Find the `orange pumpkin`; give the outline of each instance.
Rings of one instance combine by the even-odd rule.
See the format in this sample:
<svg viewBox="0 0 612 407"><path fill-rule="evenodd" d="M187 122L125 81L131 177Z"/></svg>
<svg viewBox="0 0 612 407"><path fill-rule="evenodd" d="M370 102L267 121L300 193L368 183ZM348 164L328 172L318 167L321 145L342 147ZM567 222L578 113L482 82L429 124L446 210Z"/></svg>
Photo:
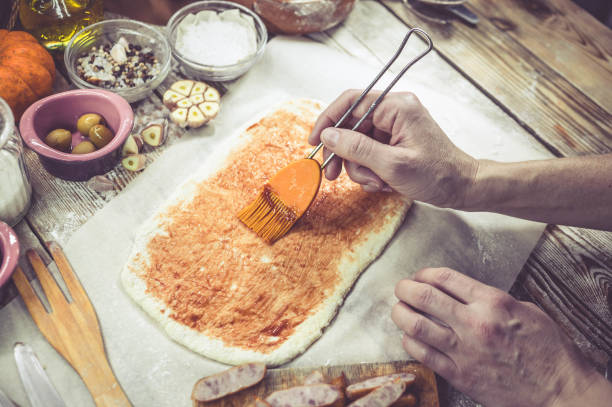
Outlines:
<svg viewBox="0 0 612 407"><path fill-rule="evenodd" d="M18 120L27 107L37 100L50 94L52 89L55 73L55 67L53 59L46 49L40 45L32 35L22 31L8 31L0 28L0 97L6 100L12 110L16 120Z"/></svg>

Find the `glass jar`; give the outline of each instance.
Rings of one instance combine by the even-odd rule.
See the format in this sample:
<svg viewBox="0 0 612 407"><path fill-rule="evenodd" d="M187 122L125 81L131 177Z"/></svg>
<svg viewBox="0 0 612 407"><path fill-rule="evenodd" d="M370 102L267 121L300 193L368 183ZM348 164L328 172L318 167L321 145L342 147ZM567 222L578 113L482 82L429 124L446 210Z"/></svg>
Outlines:
<svg viewBox="0 0 612 407"><path fill-rule="evenodd" d="M20 20L25 29L37 38L41 44L49 50L63 50L74 34L86 26L103 20L103 0L20 0L19 9Z"/></svg>
<svg viewBox="0 0 612 407"><path fill-rule="evenodd" d="M30 206L32 190L26 170L23 153L23 148L21 140L15 126L14 117L10 108L4 100L0 97L0 220L12 226L18 223L26 214Z"/></svg>

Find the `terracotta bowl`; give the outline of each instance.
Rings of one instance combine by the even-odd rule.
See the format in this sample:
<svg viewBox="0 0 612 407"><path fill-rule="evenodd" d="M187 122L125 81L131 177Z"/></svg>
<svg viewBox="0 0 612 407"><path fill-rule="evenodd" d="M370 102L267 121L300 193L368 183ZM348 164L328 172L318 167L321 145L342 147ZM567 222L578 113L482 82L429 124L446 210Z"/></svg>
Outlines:
<svg viewBox="0 0 612 407"><path fill-rule="evenodd" d="M121 158L121 148L133 127L133 112L128 102L117 94L103 90L91 90L79 89L56 94L40 100L29 107L22 116L19 126L21 135L27 146L37 153L41 163L48 172L62 179L74 181L84 181L96 175L104 174L113 168ZM108 126L114 133L113 139L104 147L91 153L85 154L73 154L61 152L46 145L43 140L50 131L57 128L63 128L73 132L72 148L85 138L75 129L78 117L86 113L98 113L104 118Z"/></svg>
<svg viewBox="0 0 612 407"><path fill-rule="evenodd" d="M0 289L4 286L10 278L17 264L20 250L17 236L13 230L5 223L0 221Z"/></svg>

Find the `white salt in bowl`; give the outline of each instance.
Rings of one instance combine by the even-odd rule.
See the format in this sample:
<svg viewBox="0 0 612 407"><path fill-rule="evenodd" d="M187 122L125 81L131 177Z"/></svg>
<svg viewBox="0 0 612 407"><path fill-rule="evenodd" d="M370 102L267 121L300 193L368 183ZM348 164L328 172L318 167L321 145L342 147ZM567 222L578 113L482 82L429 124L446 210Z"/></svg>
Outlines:
<svg viewBox="0 0 612 407"><path fill-rule="evenodd" d="M173 56L180 62L185 74L193 78L212 81L223 81L232 80L244 74L260 59L263 54L268 37L266 28L262 20L253 12L247 8L232 2L217 0L208 0L189 4L176 12L168 22L166 28ZM196 20L194 16L203 11L221 13L229 10L235 10L240 16L252 19L256 44L254 52L233 63L226 63L236 51L232 46L230 39L221 37L211 38L199 38L199 41L194 41L193 47L202 47L217 48L217 46L226 47L227 54L219 55L219 63L198 60L194 55L199 53L195 51L188 55L178 49L177 39L179 35L179 27L185 18ZM234 48L239 48L244 44L235 44ZM202 49L202 54L206 53L207 49ZM217 41L216 45L211 43Z"/></svg>

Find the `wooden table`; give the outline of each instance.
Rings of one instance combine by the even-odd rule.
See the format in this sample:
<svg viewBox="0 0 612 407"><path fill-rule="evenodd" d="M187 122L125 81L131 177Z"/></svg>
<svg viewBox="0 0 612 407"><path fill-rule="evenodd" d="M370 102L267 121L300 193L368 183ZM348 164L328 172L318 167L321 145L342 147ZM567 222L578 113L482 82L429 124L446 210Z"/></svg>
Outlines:
<svg viewBox="0 0 612 407"><path fill-rule="evenodd" d="M387 57L394 42L387 39L403 35L407 26L421 26L431 34L437 51L453 68L475 85L557 157L612 152L612 32L569 0L510 1L471 0L470 7L481 19L476 27L454 20L444 25L425 20L398 0L360 0L350 17L342 26L309 37L379 66ZM612 353L612 233L569 227L549 225L511 290L514 297L536 303L561 325L588 359L602 372ZM114 196L94 192L83 183L66 182L53 178L42 169L35 154L28 150L26 158L35 192L33 205L26 218L16 228L24 248L35 247L51 261L40 242L65 239ZM149 98L133 106L139 122L144 122L150 109L163 109L159 90ZM106 175L116 183L116 192L122 191L137 175L119 168ZM442 395L443 405L472 405L452 389ZM55 87L57 92L71 88L60 65ZM0 307L15 296L12 287L0 302ZM161 148L148 155L151 161L162 152ZM185 131L173 126L174 137ZM173 71L166 85L178 75Z"/></svg>

